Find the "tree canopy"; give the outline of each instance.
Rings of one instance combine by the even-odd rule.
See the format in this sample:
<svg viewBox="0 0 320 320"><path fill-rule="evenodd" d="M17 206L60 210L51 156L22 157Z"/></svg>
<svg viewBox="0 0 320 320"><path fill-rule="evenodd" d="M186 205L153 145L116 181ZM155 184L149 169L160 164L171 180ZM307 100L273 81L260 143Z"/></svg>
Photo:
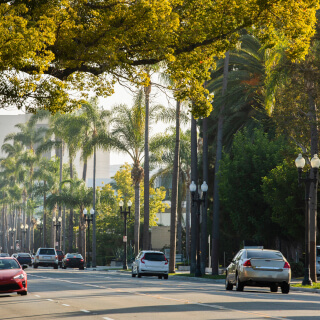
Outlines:
<svg viewBox="0 0 320 320"><path fill-rule="evenodd" d="M224 52L235 46L238 38L238 31L244 28L249 29L269 46L274 46L279 40L288 42L288 53L291 59L303 58L308 49L310 38L314 35L315 13L320 4L315 0L298 1L294 0L239 0L235 1L219 0L103 0L43 0L35 2L24 0L0 1L0 11L3 18L0 23L0 94L2 106L12 103L25 103L30 111L43 107L55 113L58 109L67 110L73 107L76 100L69 95L71 88L82 91L93 90L100 95L111 95L115 81L125 79L135 84L148 85L149 78L142 67L162 62L166 73L172 78L176 97L180 100L189 99L195 102L192 106L194 116L208 115L212 107L210 103L211 97L203 86L204 80L209 77L209 70L214 64L214 58L223 56Z"/></svg>

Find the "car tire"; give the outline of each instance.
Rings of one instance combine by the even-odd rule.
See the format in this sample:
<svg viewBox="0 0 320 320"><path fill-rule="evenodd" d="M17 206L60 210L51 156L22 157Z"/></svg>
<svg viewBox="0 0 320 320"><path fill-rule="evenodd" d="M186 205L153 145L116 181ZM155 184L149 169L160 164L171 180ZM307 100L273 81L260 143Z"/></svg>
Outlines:
<svg viewBox="0 0 320 320"><path fill-rule="evenodd" d="M137 274L138 278L141 278L142 274L141 276L141 273L139 273L139 269L137 269Z"/></svg>
<svg viewBox="0 0 320 320"><path fill-rule="evenodd" d="M244 287L244 286L240 280L238 274L236 276L236 291L243 291Z"/></svg>
<svg viewBox="0 0 320 320"><path fill-rule="evenodd" d="M38 265L37 264L33 264L33 268L36 268L34 269L38 268Z"/></svg>
<svg viewBox="0 0 320 320"><path fill-rule="evenodd" d="M270 291L273 292L277 292L278 290L278 285L276 284L272 284L270 287Z"/></svg>
<svg viewBox="0 0 320 320"><path fill-rule="evenodd" d="M233 290L233 284L230 283L226 274L225 285L225 289L228 290Z"/></svg>
<svg viewBox="0 0 320 320"><path fill-rule="evenodd" d="M53 269L54 267L54 269L58 269L58 265L54 265Z"/></svg>
<svg viewBox="0 0 320 320"><path fill-rule="evenodd" d="M23 292L18 292L18 294L22 295L20 296L27 295L27 291L21 291Z"/></svg>
<svg viewBox="0 0 320 320"><path fill-rule="evenodd" d="M281 286L281 290L283 294L288 294L290 290L290 284L286 283L283 283Z"/></svg>
<svg viewBox="0 0 320 320"><path fill-rule="evenodd" d="M84 270L84 267L79 267L79 270Z"/></svg>
<svg viewBox="0 0 320 320"><path fill-rule="evenodd" d="M158 279L162 279L162 276L160 275L158 275Z"/></svg>
<svg viewBox="0 0 320 320"><path fill-rule="evenodd" d="M66 266L62 266L63 269L66 269Z"/></svg>
<svg viewBox="0 0 320 320"><path fill-rule="evenodd" d="M168 279L168 275L164 275L164 277L163 275L164 279L168 280L166 279Z"/></svg>

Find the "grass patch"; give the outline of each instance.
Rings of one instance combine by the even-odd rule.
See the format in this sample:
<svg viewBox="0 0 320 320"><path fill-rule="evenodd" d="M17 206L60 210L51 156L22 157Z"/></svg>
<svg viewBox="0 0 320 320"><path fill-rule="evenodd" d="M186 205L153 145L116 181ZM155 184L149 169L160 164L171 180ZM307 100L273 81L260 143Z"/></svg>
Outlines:
<svg viewBox="0 0 320 320"><path fill-rule="evenodd" d="M291 284L292 287L308 288L313 289L320 289L320 283L316 282L318 283L313 283L313 285L312 286L308 285L296 284Z"/></svg>
<svg viewBox="0 0 320 320"><path fill-rule="evenodd" d="M225 279L226 276L224 275L211 275L205 274L207 275L202 275L201 279L202 278L209 279ZM168 275L173 276L181 276L188 277L192 278L196 276L194 274L186 273L171 273Z"/></svg>

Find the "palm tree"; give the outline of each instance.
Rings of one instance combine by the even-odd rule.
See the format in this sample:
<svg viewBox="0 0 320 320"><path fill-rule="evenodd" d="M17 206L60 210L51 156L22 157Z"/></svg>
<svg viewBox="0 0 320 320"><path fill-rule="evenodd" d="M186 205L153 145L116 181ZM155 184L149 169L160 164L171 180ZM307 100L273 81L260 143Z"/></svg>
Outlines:
<svg viewBox="0 0 320 320"><path fill-rule="evenodd" d="M113 145L118 150L128 154L132 158L133 164L131 175L133 181L135 192L135 211L134 234L134 241L135 255L138 255L139 251L140 220L140 183L142 180L144 175L144 171L140 164L143 158L144 152L144 139L145 111L142 102L141 95L139 95L136 99L132 109L124 105L119 105L112 109L113 118L112 118L110 123L113 127L112 131Z"/></svg>

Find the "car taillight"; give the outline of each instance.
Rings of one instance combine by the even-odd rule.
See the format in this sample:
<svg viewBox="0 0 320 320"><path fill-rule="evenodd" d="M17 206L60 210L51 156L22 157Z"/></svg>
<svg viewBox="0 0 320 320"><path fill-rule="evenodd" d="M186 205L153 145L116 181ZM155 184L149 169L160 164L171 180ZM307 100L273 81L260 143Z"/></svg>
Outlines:
<svg viewBox="0 0 320 320"><path fill-rule="evenodd" d="M58 256L56 254L55 259L58 259Z"/></svg>
<svg viewBox="0 0 320 320"><path fill-rule="evenodd" d="M80 262L83 262L84 260L85 259L81 259Z"/></svg>
<svg viewBox="0 0 320 320"><path fill-rule="evenodd" d="M39 256L36 256L36 259L39 259Z"/></svg>
<svg viewBox="0 0 320 320"><path fill-rule="evenodd" d="M66 261L70 261L69 257L67 260L66 258Z"/></svg>
<svg viewBox="0 0 320 320"><path fill-rule="evenodd" d="M165 265L169 264L168 263L168 261L166 257L165 258Z"/></svg>
<svg viewBox="0 0 320 320"><path fill-rule="evenodd" d="M145 263L144 258L145 260L145 256L144 255L141 259L141 263Z"/></svg>
<svg viewBox="0 0 320 320"><path fill-rule="evenodd" d="M286 268L290 269L291 268L289 263L287 262L285 262L284 266L285 270Z"/></svg>
<svg viewBox="0 0 320 320"><path fill-rule="evenodd" d="M243 265L243 266L247 267L251 267L252 266L251 263L250 259L246 261Z"/></svg>

